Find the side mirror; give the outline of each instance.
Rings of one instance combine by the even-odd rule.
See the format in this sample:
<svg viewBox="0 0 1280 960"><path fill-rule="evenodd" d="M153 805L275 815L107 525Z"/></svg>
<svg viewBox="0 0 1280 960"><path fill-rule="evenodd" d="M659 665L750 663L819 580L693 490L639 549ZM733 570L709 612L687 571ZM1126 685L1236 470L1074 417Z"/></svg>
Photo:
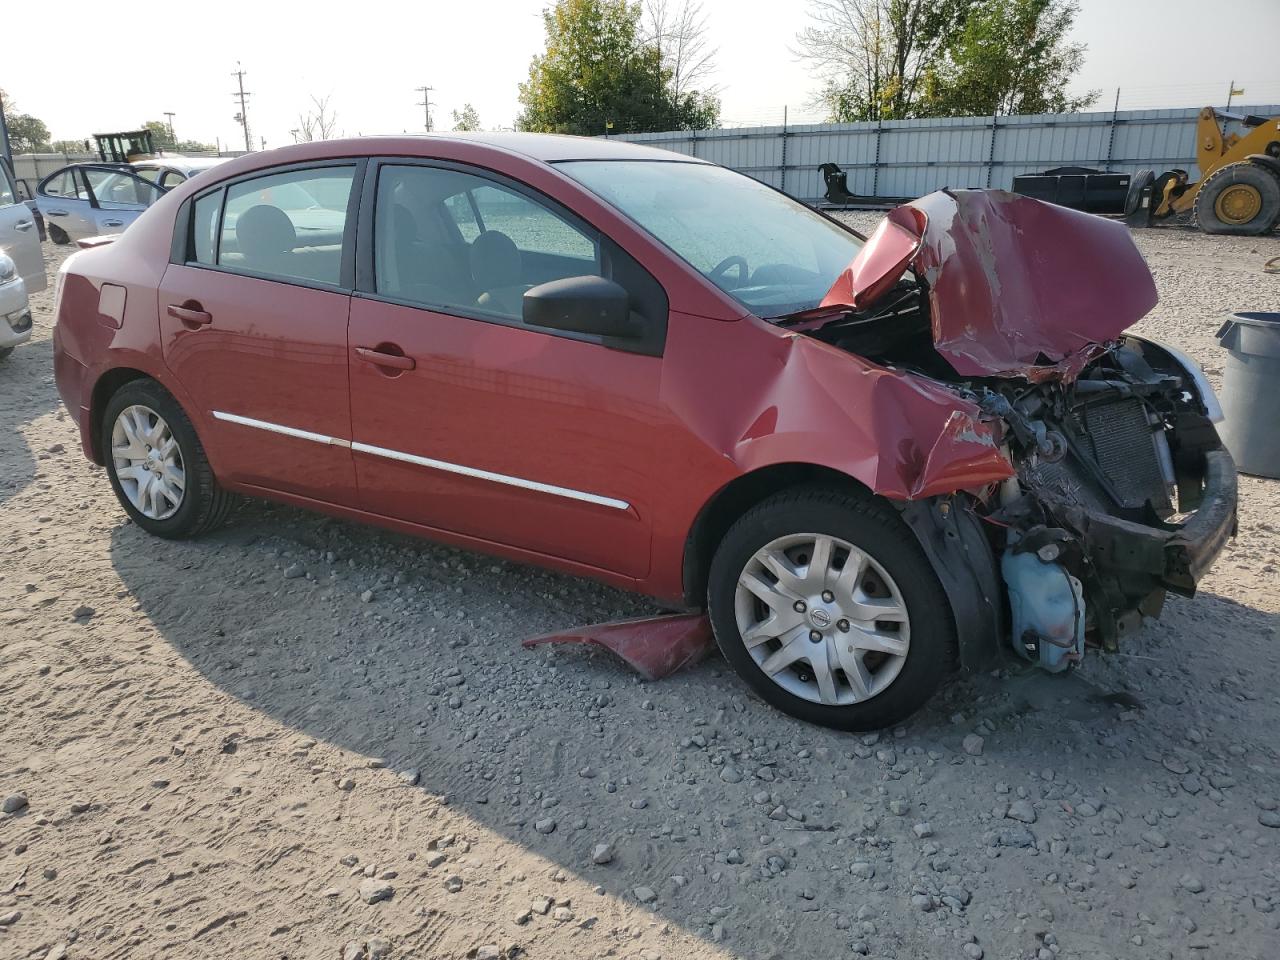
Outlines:
<svg viewBox="0 0 1280 960"><path fill-rule="evenodd" d="M522 316L526 325L618 338L635 338L641 336L640 324L632 319L629 293L615 282L598 276L577 276L547 282L534 287L524 293Z"/></svg>

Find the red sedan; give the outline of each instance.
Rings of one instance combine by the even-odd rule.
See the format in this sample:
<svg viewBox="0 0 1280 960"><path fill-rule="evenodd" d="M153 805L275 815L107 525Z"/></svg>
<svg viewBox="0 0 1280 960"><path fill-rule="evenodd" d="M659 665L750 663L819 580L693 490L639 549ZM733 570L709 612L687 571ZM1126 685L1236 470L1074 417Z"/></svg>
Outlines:
<svg viewBox="0 0 1280 960"><path fill-rule="evenodd" d="M118 239L75 254L58 277L56 373L60 394L80 425L85 456L103 466L132 521L159 537L192 537L223 521L232 493L262 496L600 579L683 609L706 609L724 655L759 694L797 717L850 730L892 724L921 706L953 664L976 666L1009 652L1056 671L1079 661L1090 638L1107 647L1158 608L1166 590L1188 594L1235 526L1235 471L1214 430L1218 404L1198 368L1174 350L1121 333L1156 302L1150 275L1122 225L999 192L943 191L892 212L871 240L751 179L699 160L616 142L552 136L492 134L329 141L243 156L167 193Z"/></svg>

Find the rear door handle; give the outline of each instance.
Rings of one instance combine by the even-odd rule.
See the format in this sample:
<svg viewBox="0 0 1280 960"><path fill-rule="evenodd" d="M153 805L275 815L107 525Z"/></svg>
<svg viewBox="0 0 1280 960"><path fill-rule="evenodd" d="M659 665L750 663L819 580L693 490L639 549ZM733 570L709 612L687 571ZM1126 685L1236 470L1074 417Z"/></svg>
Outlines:
<svg viewBox="0 0 1280 960"><path fill-rule="evenodd" d="M355 347L355 353L359 358L374 365L403 370L413 370L416 366L416 362L412 357L384 352L373 348L361 347Z"/></svg>
<svg viewBox="0 0 1280 960"><path fill-rule="evenodd" d="M188 324L201 326L212 324L212 315L201 308L199 304L189 301L190 305L179 305L171 304L166 307L168 315Z"/></svg>
<svg viewBox="0 0 1280 960"><path fill-rule="evenodd" d="M32 220L22 220L15 223L14 227L16 230L24 232L30 230L34 224Z"/></svg>
<svg viewBox="0 0 1280 960"><path fill-rule="evenodd" d="M115 219L109 220L103 220L103 226L112 227L116 227L121 226L125 223L123 220Z"/></svg>

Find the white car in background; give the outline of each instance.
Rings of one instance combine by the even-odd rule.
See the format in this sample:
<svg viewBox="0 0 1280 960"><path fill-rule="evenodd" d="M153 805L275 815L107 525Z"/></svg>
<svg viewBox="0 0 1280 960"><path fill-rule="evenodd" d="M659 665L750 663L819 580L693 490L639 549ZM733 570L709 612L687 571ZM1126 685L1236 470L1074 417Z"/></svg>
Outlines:
<svg viewBox="0 0 1280 960"><path fill-rule="evenodd" d="M32 330L32 316L25 283L13 259L6 254L0 252L0 360L7 358L18 344L30 339Z"/></svg>
<svg viewBox="0 0 1280 960"><path fill-rule="evenodd" d="M42 248L34 216L29 207L18 198L13 178L4 161L0 158L0 360L8 356L16 345L31 337L31 314L27 294L43 291L47 284Z"/></svg>
<svg viewBox="0 0 1280 960"><path fill-rule="evenodd" d="M76 163L58 170L43 179L36 189L36 203L46 222L50 239L56 244L66 244L90 237L120 233L168 190L220 162L220 158L161 157L130 163Z"/></svg>

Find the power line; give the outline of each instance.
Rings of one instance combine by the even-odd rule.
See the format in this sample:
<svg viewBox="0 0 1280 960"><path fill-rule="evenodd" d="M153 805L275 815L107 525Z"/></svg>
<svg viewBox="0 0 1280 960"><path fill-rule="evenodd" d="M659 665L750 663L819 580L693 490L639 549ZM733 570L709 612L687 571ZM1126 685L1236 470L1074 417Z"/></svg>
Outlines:
<svg viewBox="0 0 1280 960"><path fill-rule="evenodd" d="M240 111L234 118L243 128L246 152L252 152L252 143L249 124L247 118L247 99L251 94L244 90L243 77L245 73L241 67L240 61L237 61L237 70L231 74L238 79L238 92L233 92L232 96L239 101Z"/></svg>
<svg viewBox="0 0 1280 960"><path fill-rule="evenodd" d="M429 86L423 86L415 89L418 92L423 94L423 100L417 104L424 107L425 121L425 128L426 132L432 132L432 125L431 108L433 105L430 100L430 94L435 89Z"/></svg>

